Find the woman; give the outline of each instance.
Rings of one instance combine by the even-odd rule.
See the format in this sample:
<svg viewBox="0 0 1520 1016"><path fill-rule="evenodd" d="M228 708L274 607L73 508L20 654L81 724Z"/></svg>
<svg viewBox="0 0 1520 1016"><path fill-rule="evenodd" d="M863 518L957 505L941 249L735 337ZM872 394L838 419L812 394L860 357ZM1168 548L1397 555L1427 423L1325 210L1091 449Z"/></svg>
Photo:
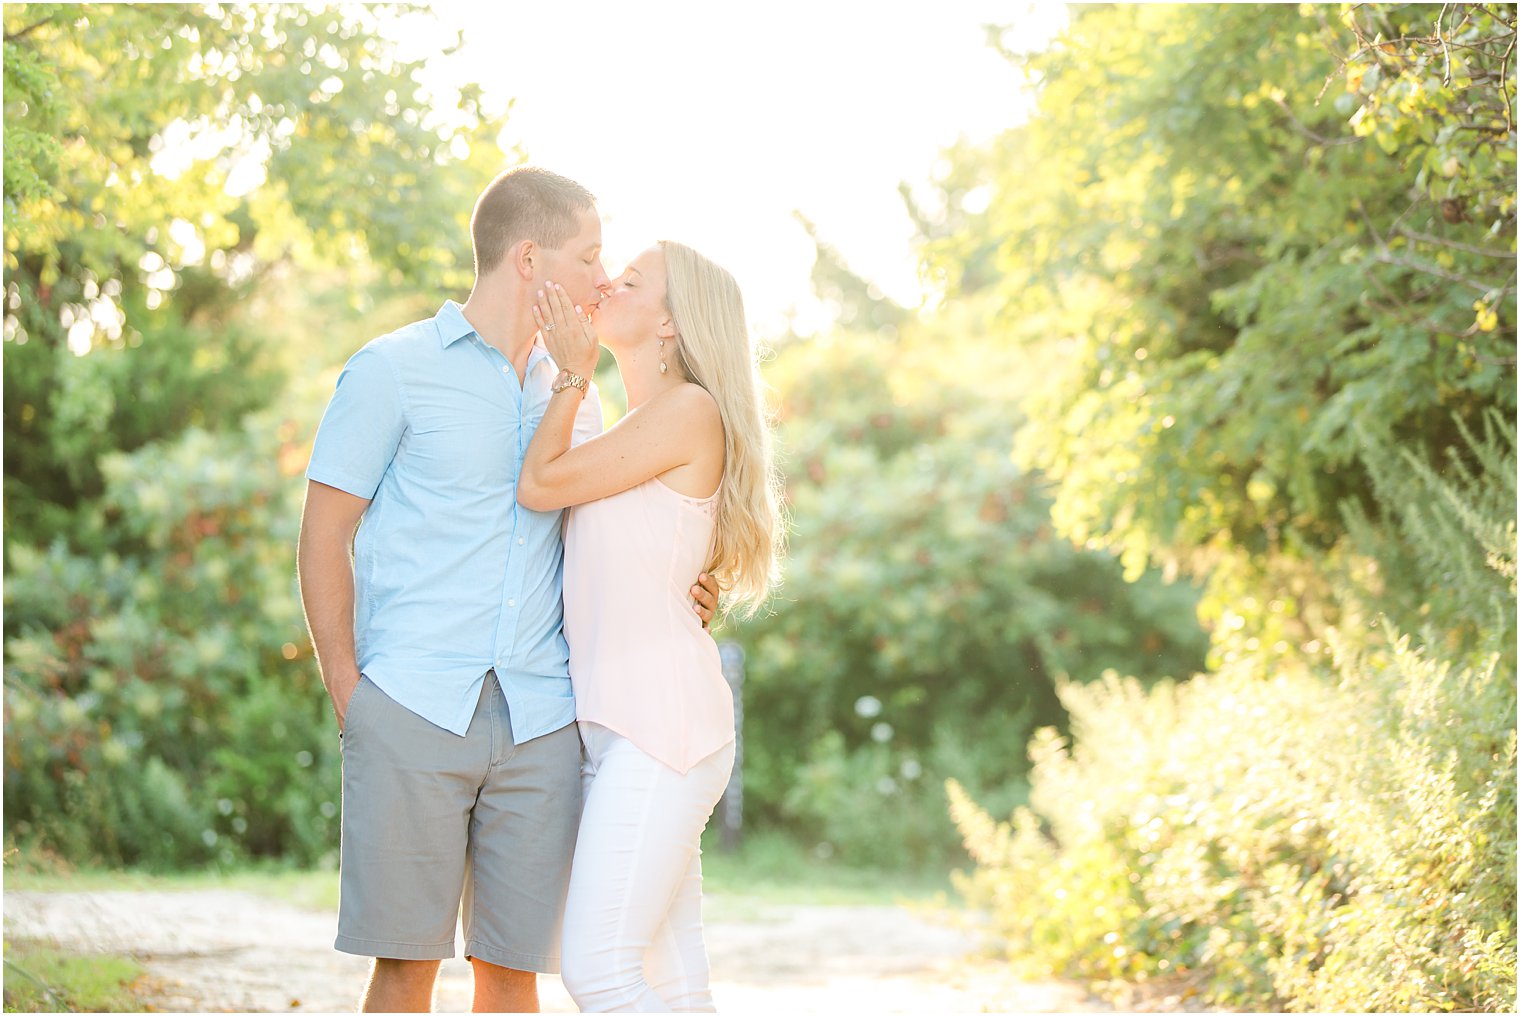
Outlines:
<svg viewBox="0 0 1520 1016"><path fill-rule="evenodd" d="M561 288L548 282L534 313L550 352L563 369L524 462L517 498L529 509L547 510L574 505L567 528L564 575L565 627L584 750L584 804L565 915L561 976L578 1005L585 1011L712 1011L700 912L700 834L729 780L734 757L733 704L714 643L686 601L692 574L714 574L731 604L759 605L772 579L779 525L776 485L757 376L738 286L727 272L687 247L664 241L635 258L592 314L572 306ZM603 435L570 448L573 421L599 354L598 341L614 353L628 398L628 413Z"/></svg>

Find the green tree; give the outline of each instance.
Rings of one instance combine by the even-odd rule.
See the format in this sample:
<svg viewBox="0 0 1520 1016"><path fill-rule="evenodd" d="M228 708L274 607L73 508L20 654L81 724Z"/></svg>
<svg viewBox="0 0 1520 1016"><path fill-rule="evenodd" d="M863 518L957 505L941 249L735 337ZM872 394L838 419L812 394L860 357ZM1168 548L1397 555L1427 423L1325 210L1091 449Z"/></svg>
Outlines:
<svg viewBox="0 0 1520 1016"><path fill-rule="evenodd" d="M1132 574L1152 562L1203 577L1215 646L1210 674L1150 688L1120 676L1058 688L1072 728L1035 733L1029 804L1003 823L952 789L955 816L979 865L966 890L992 907L1011 954L1040 968L1102 981L1177 977L1227 1005L1295 1010L1511 1011L1515 1003L1515 254L1513 5L1081 7L1057 46L1022 61L1039 82L1039 110L1030 123L983 149L961 149L945 192L988 195L987 208L929 232L929 270L954 294L994 301L1007 341L1030 351L1059 350L1018 441L1020 462L1045 469L1054 484L1053 520L1062 533L1123 552Z"/></svg>
<svg viewBox="0 0 1520 1016"><path fill-rule="evenodd" d="M379 266L386 282L438 289L468 284L467 216L477 185L500 166L500 152L488 139L497 128L468 89L450 116L432 115L412 78L416 65L397 60L373 24L385 11L326 10L294 5L14 5L5 9L5 473L7 541L81 540L89 502L103 490L99 458L198 426L222 430L273 397L281 380L258 325L238 313L258 287L334 263Z"/></svg>
<svg viewBox="0 0 1520 1016"><path fill-rule="evenodd" d="M470 279L467 219L475 194L505 163L476 91L467 88L454 109L433 108L377 25L396 9L286 5L7 5L5 9L5 502L5 803L8 836L78 859L162 865L274 855L311 863L336 849L337 765L332 725L302 624L294 577L294 541L309 443L336 361L397 320L395 290L458 295Z"/></svg>
<svg viewBox="0 0 1520 1016"><path fill-rule="evenodd" d="M1039 114L983 152L964 152L947 186L947 205L974 187L991 193L985 212L957 215L951 231L930 237L929 269L956 297L986 288L997 295L1010 336L1063 349L1062 361L1021 436L1021 459L1057 480L1054 514L1061 531L1120 550L1134 569L1148 560L1210 578L1215 620L1266 575L1278 593L1259 606L1265 628L1251 636L1297 646L1340 614L1317 565L1343 541L1342 505L1376 514L1366 458L1386 446L1437 459L1490 409L1515 413L1515 230L1513 92L1499 82L1513 36L1513 9L1505 6L1203 7L1116 5L1079 10L1062 45L1021 60L1039 85Z"/></svg>

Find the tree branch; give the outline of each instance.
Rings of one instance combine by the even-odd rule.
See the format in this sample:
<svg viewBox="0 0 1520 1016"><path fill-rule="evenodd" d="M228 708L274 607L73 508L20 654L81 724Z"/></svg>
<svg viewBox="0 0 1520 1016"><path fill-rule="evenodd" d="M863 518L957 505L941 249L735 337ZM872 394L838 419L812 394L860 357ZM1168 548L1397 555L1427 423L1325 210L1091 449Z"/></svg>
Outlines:
<svg viewBox="0 0 1520 1016"><path fill-rule="evenodd" d="M1499 259L1516 260L1518 255L1512 251L1502 251L1490 250L1420 233L1406 227L1399 226L1396 231L1410 239L1430 243L1481 256Z"/></svg>
<svg viewBox="0 0 1520 1016"><path fill-rule="evenodd" d="M1296 129L1306 137L1324 147L1341 146L1355 144L1365 140L1361 137L1339 138L1328 138L1320 135L1304 124L1299 119L1283 99L1272 95L1272 101L1281 108Z"/></svg>
<svg viewBox="0 0 1520 1016"><path fill-rule="evenodd" d="M1501 286L1482 282L1437 266L1424 264L1414 260L1396 257L1386 248L1375 255L1375 260L1381 263L1404 268L1426 274L1432 275L1473 289L1486 295L1501 290Z"/></svg>
<svg viewBox="0 0 1520 1016"><path fill-rule="evenodd" d="M1510 57L1514 50L1516 39L1512 34L1511 42L1501 61L1499 85L1500 96L1504 111L1507 131L1513 132L1513 126L1510 109L1511 104L1506 83Z"/></svg>
<svg viewBox="0 0 1520 1016"><path fill-rule="evenodd" d="M55 14L41 20L30 25L25 28L13 33L8 33L4 35L4 42L9 43L18 40L51 23L56 19L57 15Z"/></svg>
<svg viewBox="0 0 1520 1016"><path fill-rule="evenodd" d="M1450 4L1443 3L1436 22L1436 38L1440 41L1444 56L1444 62L1443 85L1449 86L1451 75L1451 60L1450 49L1442 31L1444 19Z"/></svg>

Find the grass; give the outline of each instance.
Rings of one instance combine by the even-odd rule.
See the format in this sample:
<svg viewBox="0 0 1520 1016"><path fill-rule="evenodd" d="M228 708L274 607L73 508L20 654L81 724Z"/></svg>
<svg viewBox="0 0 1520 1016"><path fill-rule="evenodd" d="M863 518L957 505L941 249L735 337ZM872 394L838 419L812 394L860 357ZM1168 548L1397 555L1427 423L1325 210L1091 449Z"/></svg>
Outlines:
<svg viewBox="0 0 1520 1016"><path fill-rule="evenodd" d="M13 847L6 855L5 884L6 891L67 892L152 891L188 892L214 889L244 891L311 910L336 910L338 903L338 876L336 871L298 869L282 863L251 864L230 870L208 869L172 873L80 867Z"/></svg>
<svg viewBox="0 0 1520 1016"><path fill-rule="evenodd" d="M705 836L703 847L704 892L710 897L743 899L777 905L879 905L941 903L953 900L949 869L904 870L851 867L820 857L788 835L762 831L748 836L737 851L729 852L719 847L716 835Z"/></svg>
<svg viewBox="0 0 1520 1016"><path fill-rule="evenodd" d="M140 1012L149 1011L134 989L142 977L143 968L129 957L110 955L71 955L36 941L7 939L4 943L4 1011L9 1012Z"/></svg>
<svg viewBox="0 0 1520 1016"><path fill-rule="evenodd" d="M849 867L818 856L791 837L769 831L750 834L736 852L724 851L713 834L704 839L704 891L714 904L728 910L790 905L854 905L941 904L955 901L947 870L903 871ZM336 911L338 903L338 875L336 871L302 870L279 864L250 865L231 870L207 870L171 873L81 868L14 849L6 856L5 889L46 892L154 891L188 892L210 889L244 891L315 911Z"/></svg>

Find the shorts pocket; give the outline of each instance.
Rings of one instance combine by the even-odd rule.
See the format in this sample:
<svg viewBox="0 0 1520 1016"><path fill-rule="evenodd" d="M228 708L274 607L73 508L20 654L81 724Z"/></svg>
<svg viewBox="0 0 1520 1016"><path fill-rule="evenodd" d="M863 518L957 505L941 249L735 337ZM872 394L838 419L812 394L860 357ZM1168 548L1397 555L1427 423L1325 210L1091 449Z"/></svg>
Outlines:
<svg viewBox="0 0 1520 1016"><path fill-rule="evenodd" d="M361 700L367 698L367 689L371 683L367 677L362 674L350 696L345 715L345 720L343 728L340 732L340 739L347 740L351 737L358 724Z"/></svg>

